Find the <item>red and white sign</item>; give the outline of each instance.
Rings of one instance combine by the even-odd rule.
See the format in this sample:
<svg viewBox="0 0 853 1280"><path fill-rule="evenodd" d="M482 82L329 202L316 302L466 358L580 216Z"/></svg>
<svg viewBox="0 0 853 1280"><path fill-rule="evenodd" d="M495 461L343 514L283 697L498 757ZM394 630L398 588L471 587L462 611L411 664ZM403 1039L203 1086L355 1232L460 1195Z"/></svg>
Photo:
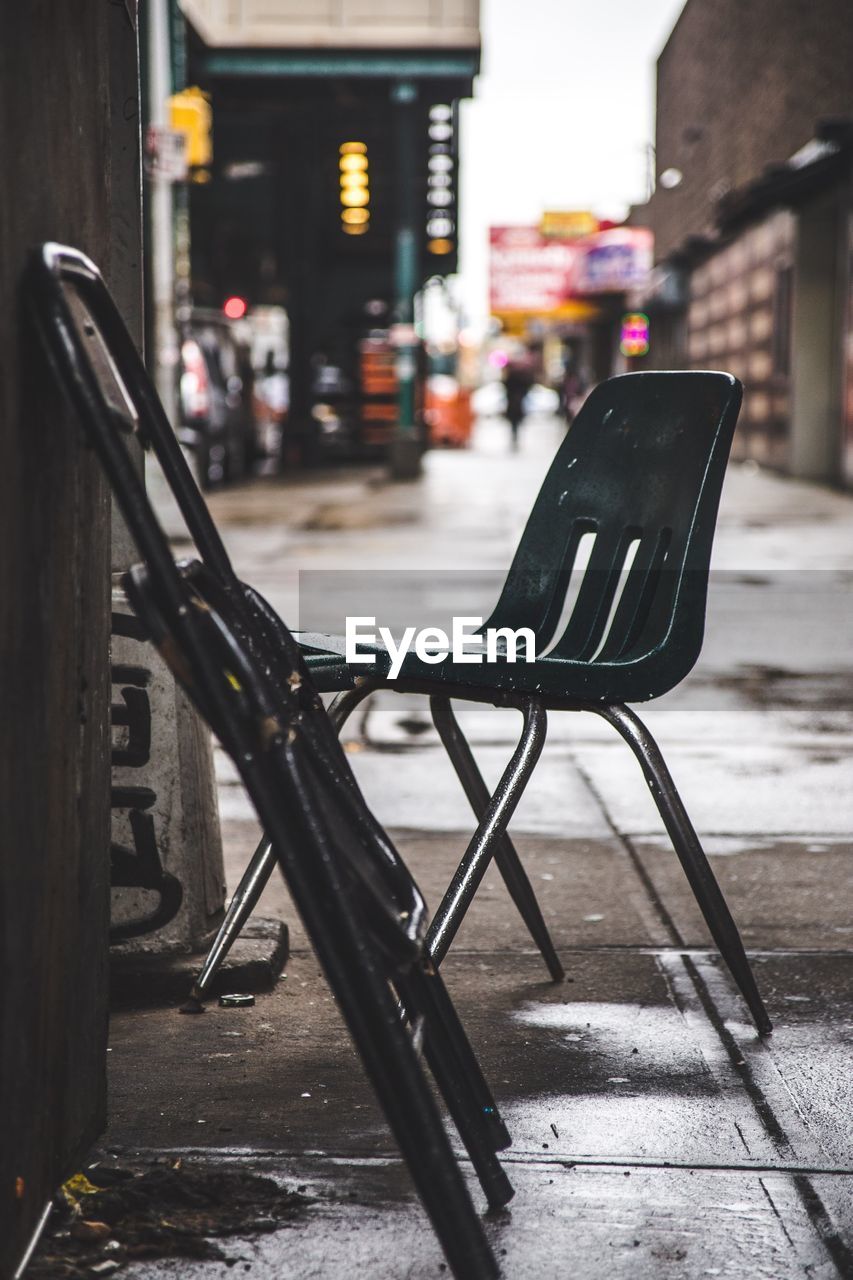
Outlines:
<svg viewBox="0 0 853 1280"><path fill-rule="evenodd" d="M574 280L581 251L575 243L557 241L545 238L537 226L502 226L490 228L490 308L493 313L520 312L548 313L556 310L575 293Z"/></svg>

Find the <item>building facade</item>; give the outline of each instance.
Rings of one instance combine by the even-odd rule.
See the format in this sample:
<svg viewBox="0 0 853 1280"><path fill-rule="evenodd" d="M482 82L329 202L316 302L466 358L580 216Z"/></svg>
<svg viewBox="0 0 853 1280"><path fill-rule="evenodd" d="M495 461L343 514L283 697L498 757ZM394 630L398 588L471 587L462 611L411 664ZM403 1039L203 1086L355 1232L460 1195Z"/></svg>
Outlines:
<svg viewBox="0 0 853 1280"><path fill-rule="evenodd" d="M641 301L652 316L654 340L650 360L657 367L727 368L744 381L746 393L734 454L804 477L853 486L853 340L851 336L851 224L853 205L853 7L845 0L750 0L689 0L657 62L656 189L648 205L636 215L655 230L656 264L650 291Z"/></svg>

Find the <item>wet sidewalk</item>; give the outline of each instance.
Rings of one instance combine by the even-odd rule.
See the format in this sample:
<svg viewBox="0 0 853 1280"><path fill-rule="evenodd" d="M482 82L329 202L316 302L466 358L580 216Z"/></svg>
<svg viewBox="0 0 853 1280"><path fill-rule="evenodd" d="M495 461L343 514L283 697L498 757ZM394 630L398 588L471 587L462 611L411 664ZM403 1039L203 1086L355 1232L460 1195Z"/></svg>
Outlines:
<svg viewBox="0 0 853 1280"><path fill-rule="evenodd" d="M853 847L853 609L853 500L742 468L732 468L723 496L704 657L682 687L643 713L660 742L741 930L776 1029L766 1043L758 1042L727 972L717 958L632 755L610 730L591 716L552 714L545 753L511 827L567 971L565 984L551 985L497 874L490 870L443 969L514 1137L505 1161L517 1193L508 1210L487 1222L507 1277L818 1278L853 1276ZM174 1007L121 1010L112 1019L108 1160L172 1154L270 1174L310 1198L308 1208L285 1227L219 1241L227 1261L139 1261L122 1269L128 1277L350 1277L440 1277L445 1266L355 1059L285 891L276 877L265 894L260 914L287 919L292 951L283 979L251 1009L210 1008L202 1018L179 1017ZM216 495L212 505L239 570L292 620L299 603L298 570L407 569L493 571L505 568L559 436L555 423L530 420L519 455L508 455L504 424L482 423L470 452L432 454L417 485L389 486L377 471L329 473L286 484L263 481ZM397 841L432 906L438 902L469 837L473 820L421 699L384 693L368 701L345 727L345 741L368 800ZM459 713L488 781L495 784L519 732L517 713L470 706ZM229 763L219 757L221 808L232 887L257 839L257 824Z"/></svg>

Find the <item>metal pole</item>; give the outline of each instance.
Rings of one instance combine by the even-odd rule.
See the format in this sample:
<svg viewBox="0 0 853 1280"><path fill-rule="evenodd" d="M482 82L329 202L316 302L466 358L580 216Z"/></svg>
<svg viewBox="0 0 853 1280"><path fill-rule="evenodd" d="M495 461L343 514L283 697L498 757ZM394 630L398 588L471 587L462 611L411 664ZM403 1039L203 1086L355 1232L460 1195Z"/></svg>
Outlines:
<svg viewBox="0 0 853 1280"><path fill-rule="evenodd" d="M160 175L150 178L151 272L153 339L151 358L155 384L170 421L175 424L176 404L175 372L177 357L177 339L174 321L174 233L172 184ZM148 8L148 102L149 124L164 129L168 124L167 100L172 91L169 7L169 0L150 0Z"/></svg>
<svg viewBox="0 0 853 1280"><path fill-rule="evenodd" d="M394 311L400 337L397 346L398 412L397 427L391 448L391 475L398 479L415 478L420 472L421 444L416 431L415 402L417 359L417 346L414 336L414 300L418 282L418 263L416 217L416 119L417 85L410 81L398 81L393 86L391 96L394 112L395 144L396 219L394 273L395 302Z"/></svg>
<svg viewBox="0 0 853 1280"><path fill-rule="evenodd" d="M173 207L174 300L175 314L179 319L185 317L192 306L191 271L190 212L190 194L188 181L172 185ZM177 93L187 88L186 22L177 0L169 0L169 30L171 93Z"/></svg>

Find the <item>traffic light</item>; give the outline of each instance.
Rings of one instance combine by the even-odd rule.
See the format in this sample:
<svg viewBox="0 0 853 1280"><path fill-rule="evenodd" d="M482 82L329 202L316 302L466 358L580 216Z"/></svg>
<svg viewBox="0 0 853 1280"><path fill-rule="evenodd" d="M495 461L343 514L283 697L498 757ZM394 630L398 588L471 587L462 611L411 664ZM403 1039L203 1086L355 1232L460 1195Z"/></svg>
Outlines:
<svg viewBox="0 0 853 1280"><path fill-rule="evenodd" d="M246 299L238 295L232 295L226 299L223 305L223 313L230 319L241 319L247 314L248 306Z"/></svg>
<svg viewBox="0 0 853 1280"><path fill-rule="evenodd" d="M189 87L171 96L169 100L171 130L184 133L186 141L186 160L190 170L205 171L213 159L212 138L212 112L209 96L197 87Z"/></svg>
<svg viewBox="0 0 853 1280"><path fill-rule="evenodd" d="M370 203L369 164L366 143L359 141L346 141L339 146L341 229L346 234L355 236L366 233L370 223Z"/></svg>

